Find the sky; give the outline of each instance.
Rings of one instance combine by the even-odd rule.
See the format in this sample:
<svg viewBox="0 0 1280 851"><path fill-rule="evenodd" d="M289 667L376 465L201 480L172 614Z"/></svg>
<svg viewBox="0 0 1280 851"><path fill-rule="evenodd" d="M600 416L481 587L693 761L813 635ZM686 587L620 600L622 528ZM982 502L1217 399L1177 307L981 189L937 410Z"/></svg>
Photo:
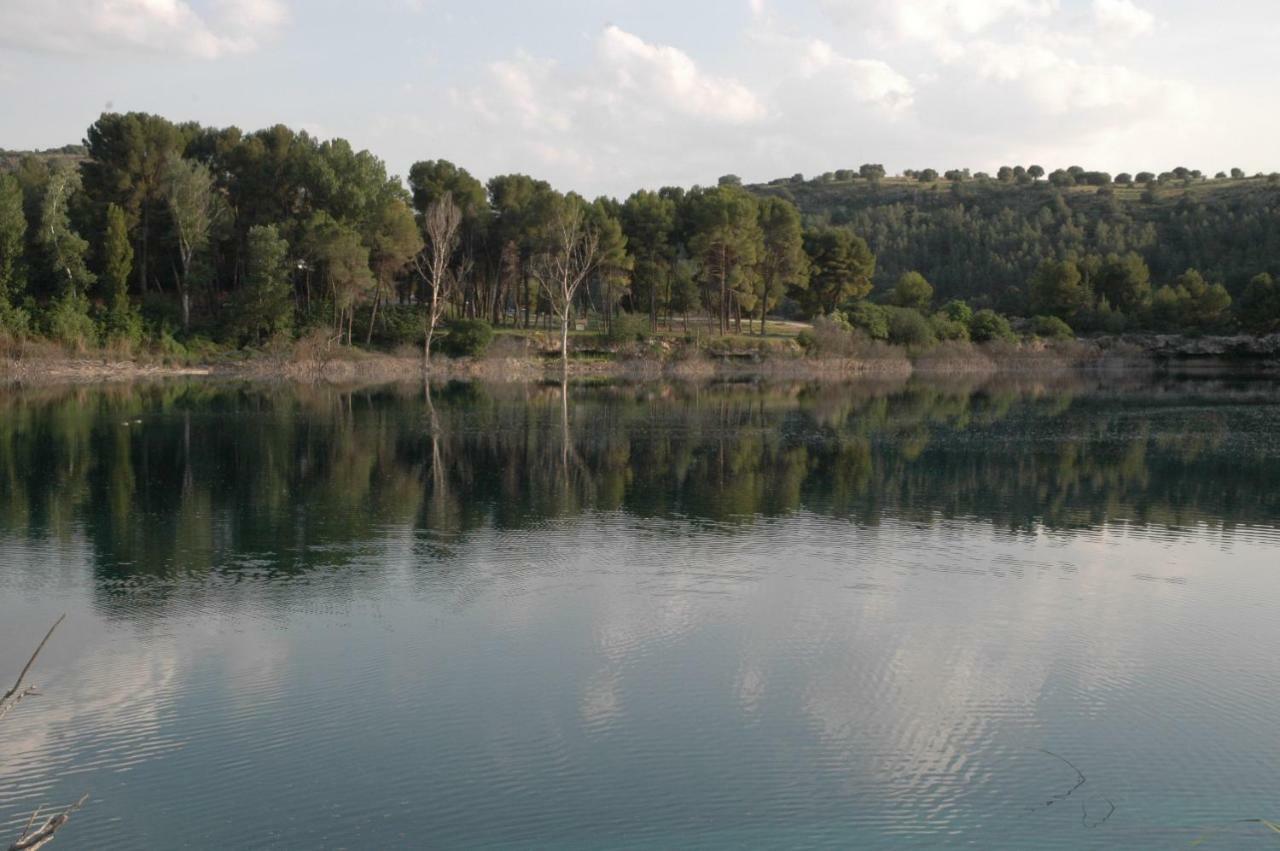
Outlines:
<svg viewBox="0 0 1280 851"><path fill-rule="evenodd" d="M1172 169L1280 171L1280 3L1275 0L892 0L185 0L0 0L0 149L47 148L80 141L100 111L138 111L250 130L282 123L371 150L401 176L418 160L448 158L480 177L522 171L588 195L626 195L638 188L711 183L728 172L752 181L882 163L893 173L905 168L994 170L1005 163L1137 172Z"/></svg>

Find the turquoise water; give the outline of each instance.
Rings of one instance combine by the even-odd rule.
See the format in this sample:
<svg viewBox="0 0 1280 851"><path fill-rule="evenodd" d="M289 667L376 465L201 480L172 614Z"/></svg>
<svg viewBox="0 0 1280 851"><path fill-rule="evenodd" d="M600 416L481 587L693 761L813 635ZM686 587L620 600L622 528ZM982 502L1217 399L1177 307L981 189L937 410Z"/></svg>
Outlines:
<svg viewBox="0 0 1280 851"><path fill-rule="evenodd" d="M17 835L33 808L92 796L55 848L720 847L1119 848L1238 847L1277 838L1254 818L1280 821L1280 662L1280 388L1269 382L1121 380L867 385L577 386L461 386L351 391L191 383L128 388L6 390L0 393L0 676L6 687L50 622L68 613L32 677L44 690L0 722L0 839Z"/></svg>

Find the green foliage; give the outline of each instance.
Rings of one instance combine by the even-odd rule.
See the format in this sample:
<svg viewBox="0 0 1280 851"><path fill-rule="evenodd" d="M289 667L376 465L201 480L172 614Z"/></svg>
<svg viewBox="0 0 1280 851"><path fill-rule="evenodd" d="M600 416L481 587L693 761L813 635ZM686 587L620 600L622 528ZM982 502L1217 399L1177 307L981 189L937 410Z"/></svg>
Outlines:
<svg viewBox="0 0 1280 851"><path fill-rule="evenodd" d="M1238 304L1238 312L1242 325L1254 334L1268 334L1280 332L1280 286L1269 273L1261 273L1253 278L1245 290Z"/></svg>
<svg viewBox="0 0 1280 851"><path fill-rule="evenodd" d="M53 293L61 295L83 295L97 278L87 267L88 242L75 231L70 221L69 208L72 199L80 188L80 174L69 165L62 164L51 170L40 202L37 241L42 250L46 274L52 283Z"/></svg>
<svg viewBox="0 0 1280 851"><path fill-rule="evenodd" d="M1042 263L1030 283L1030 299L1031 309L1034 313L1055 316L1066 319L1073 317L1091 304L1091 294L1076 263L1071 260L1061 261L1049 260Z"/></svg>
<svg viewBox="0 0 1280 851"><path fill-rule="evenodd" d="M1186 328L1205 331L1220 327L1226 318L1231 304L1231 297L1222 284L1209 284L1200 272L1194 269L1189 269L1174 281L1173 288L1179 300L1178 311L1179 323Z"/></svg>
<svg viewBox="0 0 1280 851"><path fill-rule="evenodd" d="M1035 335L1044 339L1053 340L1069 340L1075 338L1075 334L1068 324L1056 316L1037 316L1032 318L1032 330Z"/></svg>
<svg viewBox="0 0 1280 851"><path fill-rule="evenodd" d="M968 303L962 300L954 299L945 304L941 309L941 313L951 320L961 323L967 327L973 316L973 310Z"/></svg>
<svg viewBox="0 0 1280 851"><path fill-rule="evenodd" d="M22 269L23 249L26 237L27 225L23 209L23 194L20 182L12 175L0 173L0 310L11 308L22 287Z"/></svg>
<svg viewBox="0 0 1280 851"><path fill-rule="evenodd" d="M756 288L757 314L762 318L776 306L787 292L801 292L809 287L810 265L804 247L800 215L793 204L776 199L768 198L761 201L759 211L763 242Z"/></svg>
<svg viewBox="0 0 1280 851"><path fill-rule="evenodd" d="M700 262L701 279L705 289L705 303L719 313L721 332L726 331L733 301L749 310L753 306L758 274L757 265L763 252L763 234L759 222L758 205L754 197L731 184L723 184L717 188L694 195L690 214L694 232L689 245L691 254Z"/></svg>
<svg viewBox="0 0 1280 851"><path fill-rule="evenodd" d="M976 312L970 321L969 326L970 336L973 341L981 343L992 342L1014 342L1017 338L1008 320L1003 316L990 309L984 309Z"/></svg>
<svg viewBox="0 0 1280 851"><path fill-rule="evenodd" d="M1142 257L1135 252L1128 252L1122 255L1114 254L1108 255L1097 276L1095 286L1098 296L1105 299L1115 308L1126 311L1144 308L1151 298L1150 271Z"/></svg>
<svg viewBox="0 0 1280 851"><path fill-rule="evenodd" d="M294 306L290 273L289 247L274 225L257 225L249 229L247 251L245 281L234 301L231 322L232 333L240 339L248 339L258 343L273 336L286 333L292 328Z"/></svg>
<svg viewBox="0 0 1280 851"><path fill-rule="evenodd" d="M940 312L933 315L929 320L934 336L940 341L948 341L967 342L970 338L968 320L971 316L963 320L953 318L945 312Z"/></svg>
<svg viewBox="0 0 1280 851"><path fill-rule="evenodd" d="M865 241L846 228L824 228L804 233L804 248L810 260L809 288L798 295L798 299L810 315L833 313L850 301L865 298L871 291L876 259Z"/></svg>
<svg viewBox="0 0 1280 851"><path fill-rule="evenodd" d="M868 302L862 301L856 303L844 311L843 316L849 326L859 330L872 340L883 341L888 340L890 335L889 313L885 307Z"/></svg>
<svg viewBox="0 0 1280 851"><path fill-rule="evenodd" d="M619 343L641 341L648 337L650 330L650 324L647 318L640 314L623 312L613 317L604 337L611 343Z"/></svg>
<svg viewBox="0 0 1280 851"><path fill-rule="evenodd" d="M893 344L916 348L925 347L936 342L936 336L930 321L915 308L888 306L883 308L887 316L888 334L888 341Z"/></svg>
<svg viewBox="0 0 1280 851"><path fill-rule="evenodd" d="M928 311L933 300L934 290L924 276L914 270L903 274L896 283L890 295L890 303L899 307L916 309L922 311Z"/></svg>
<svg viewBox="0 0 1280 851"><path fill-rule="evenodd" d="M83 293L68 291L51 302L44 316L44 331L50 338L65 345L81 349L94 345L97 340L97 329L89 313L89 300Z"/></svg>
<svg viewBox="0 0 1280 851"><path fill-rule="evenodd" d="M811 330L806 330L798 336L797 341L808 355L820 357L851 357L857 355L862 349L865 338L838 314L830 316L820 316L815 319Z"/></svg>
<svg viewBox="0 0 1280 851"><path fill-rule="evenodd" d="M477 357L484 353L492 341L494 335L492 327L487 322L477 319L455 319L447 324L447 333L441 341L441 349L452 357Z"/></svg>

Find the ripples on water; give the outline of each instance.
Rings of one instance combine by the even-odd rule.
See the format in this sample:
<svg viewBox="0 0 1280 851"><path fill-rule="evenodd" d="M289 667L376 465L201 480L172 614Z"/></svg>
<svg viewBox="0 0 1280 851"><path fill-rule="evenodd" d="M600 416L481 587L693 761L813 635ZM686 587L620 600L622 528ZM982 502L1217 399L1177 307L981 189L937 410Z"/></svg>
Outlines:
<svg viewBox="0 0 1280 851"><path fill-rule="evenodd" d="M1181 847L1234 847L1263 838L1267 828L1237 819L1276 818L1276 608L1280 463L1276 396L1268 385L1192 384L1102 392L1086 387L576 388L565 420L556 388L446 388L427 406L420 394L169 385L135 390L9 392L0 407L0 672L15 670L57 612L70 615L36 672L45 693L0 723L0 836L16 835L33 807L94 796L58 841L77 848L160 847Z"/></svg>

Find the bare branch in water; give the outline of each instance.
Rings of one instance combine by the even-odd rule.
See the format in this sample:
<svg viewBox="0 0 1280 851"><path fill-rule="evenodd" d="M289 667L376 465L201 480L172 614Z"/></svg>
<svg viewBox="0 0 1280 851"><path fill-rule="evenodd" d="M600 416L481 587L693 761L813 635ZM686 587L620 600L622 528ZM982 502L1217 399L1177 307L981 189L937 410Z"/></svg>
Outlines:
<svg viewBox="0 0 1280 851"><path fill-rule="evenodd" d="M76 803L65 810L51 817L38 829L34 832L29 832L39 810L34 814L20 837L9 847L8 851L35 851L47 845L54 839L56 834L70 819L71 815L83 807L89 798L87 794Z"/></svg>
<svg viewBox="0 0 1280 851"><path fill-rule="evenodd" d="M57 628L65 618L65 613L55 622L21 671L13 687L0 697L0 720L25 697L37 693L35 686L23 686L26 677L41 652Z"/></svg>

